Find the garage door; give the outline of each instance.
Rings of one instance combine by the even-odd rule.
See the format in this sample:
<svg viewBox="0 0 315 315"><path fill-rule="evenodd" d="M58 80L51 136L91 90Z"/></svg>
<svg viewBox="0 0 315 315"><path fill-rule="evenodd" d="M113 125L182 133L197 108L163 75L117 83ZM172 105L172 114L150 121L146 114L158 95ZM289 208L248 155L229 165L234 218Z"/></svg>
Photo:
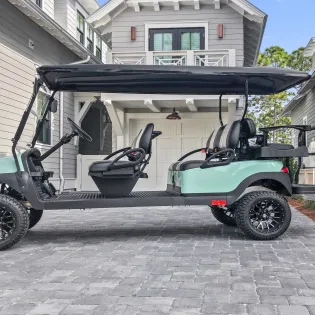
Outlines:
<svg viewBox="0 0 315 315"><path fill-rule="evenodd" d="M168 168L170 164L178 160L181 156L190 151L195 149L204 147L210 134L215 127L216 120L202 119L190 120L172 121L162 120L152 121L155 125L155 130L160 130L163 134L153 141L152 153L152 157L149 164L145 170L149 177L148 179L140 179L135 188L137 190L163 190L166 188ZM130 133L132 140L139 132L148 122L147 120L139 120L131 120L131 131ZM204 159L204 155L202 153L198 153L186 159Z"/></svg>

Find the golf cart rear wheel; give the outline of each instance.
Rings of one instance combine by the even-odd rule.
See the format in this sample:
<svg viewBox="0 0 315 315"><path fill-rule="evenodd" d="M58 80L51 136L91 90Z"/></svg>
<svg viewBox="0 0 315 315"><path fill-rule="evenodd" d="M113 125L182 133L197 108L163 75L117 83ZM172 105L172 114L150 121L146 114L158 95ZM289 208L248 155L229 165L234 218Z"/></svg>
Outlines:
<svg viewBox="0 0 315 315"><path fill-rule="evenodd" d="M285 232L289 226L291 221L291 210L286 200L280 195L272 191L257 191L249 193L240 199L235 211L235 218L237 225L243 233L252 238L258 240L272 240L277 238Z"/></svg>
<svg viewBox="0 0 315 315"><path fill-rule="evenodd" d="M13 246L20 241L28 230L29 224L29 215L27 209L18 201L12 197L0 194L0 250L4 250L9 248Z"/></svg>
<svg viewBox="0 0 315 315"><path fill-rule="evenodd" d="M235 210L235 206L234 204L228 207L220 206L210 206L213 216L220 222L227 226L237 226L235 219L235 215L234 214Z"/></svg>
<svg viewBox="0 0 315 315"><path fill-rule="evenodd" d="M33 228L40 220L43 214L43 210L30 209L29 212L29 229Z"/></svg>

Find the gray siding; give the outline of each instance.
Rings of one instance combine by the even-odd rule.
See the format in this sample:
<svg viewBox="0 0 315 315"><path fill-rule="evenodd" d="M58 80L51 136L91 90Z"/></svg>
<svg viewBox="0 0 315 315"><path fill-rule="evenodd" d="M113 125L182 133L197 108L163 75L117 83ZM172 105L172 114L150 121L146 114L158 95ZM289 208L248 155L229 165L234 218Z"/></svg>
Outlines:
<svg viewBox="0 0 315 315"><path fill-rule="evenodd" d="M222 5L221 10L215 10L213 5L201 5L200 10L194 10L193 6L182 7L178 12L172 8L162 7L160 11L155 11L150 8L141 8L141 12L135 12L133 8L128 8L112 20L112 52L137 51L145 51L145 24L160 23L175 23L204 22L208 22L209 28L208 49L236 49L236 66L243 66L244 46L243 16L227 5ZM217 32L218 24L224 23L224 39L218 39ZM130 40L130 27L135 25L137 33L135 42Z"/></svg>
<svg viewBox="0 0 315 315"><path fill-rule="evenodd" d="M10 139L12 138L26 106L31 95L36 65L59 63L68 63L79 59L78 57L27 17L7 1L0 1L0 108L1 106L0 116L0 154L10 154L11 143ZM66 145L64 151L65 177L76 178L76 157L78 150L72 143ZM31 116L26 127L21 140L20 145L25 147L30 140L34 132L35 123L35 119ZM73 93L65 93L64 100L64 116L73 118ZM59 156L57 152L45 162L47 169L54 171L57 178L59 175ZM59 114L55 113L53 120L53 145L59 140ZM30 38L34 41L35 45L33 50L28 47L28 42ZM42 151L45 152L48 147L43 147ZM64 132L69 131L67 125Z"/></svg>
<svg viewBox="0 0 315 315"><path fill-rule="evenodd" d="M291 114L292 120L292 124L302 125L303 121L303 117L307 116L307 124L310 125L315 125L315 109L314 105L315 101L315 89L311 89L308 93L304 99L292 110ZM311 141L315 141L315 130L307 133L307 147ZM295 139L293 139L294 143L297 144L297 132L295 132Z"/></svg>
<svg viewBox="0 0 315 315"><path fill-rule="evenodd" d="M43 11L47 14L52 18L54 18L54 0L42 0L43 6ZM36 0L30 0L35 3L36 3Z"/></svg>
<svg viewBox="0 0 315 315"><path fill-rule="evenodd" d="M73 0L54 0L55 4L54 3L55 15L55 21L58 23L74 37L76 37L76 16L75 1Z"/></svg>

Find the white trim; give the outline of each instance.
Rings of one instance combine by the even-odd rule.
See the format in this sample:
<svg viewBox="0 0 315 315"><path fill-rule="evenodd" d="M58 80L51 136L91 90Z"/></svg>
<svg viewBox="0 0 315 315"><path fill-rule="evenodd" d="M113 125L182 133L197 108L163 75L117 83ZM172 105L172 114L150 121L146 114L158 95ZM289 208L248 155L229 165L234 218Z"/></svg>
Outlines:
<svg viewBox="0 0 315 315"><path fill-rule="evenodd" d="M209 41L208 37L209 31L209 22L203 21L193 22L195 21L189 21L187 22L179 22L173 23L167 22L163 22L151 24L145 24L145 52L149 51L149 31L150 29L171 28L184 28L197 27L204 28L205 30L205 39L204 37L205 43L205 49L203 50L208 50Z"/></svg>

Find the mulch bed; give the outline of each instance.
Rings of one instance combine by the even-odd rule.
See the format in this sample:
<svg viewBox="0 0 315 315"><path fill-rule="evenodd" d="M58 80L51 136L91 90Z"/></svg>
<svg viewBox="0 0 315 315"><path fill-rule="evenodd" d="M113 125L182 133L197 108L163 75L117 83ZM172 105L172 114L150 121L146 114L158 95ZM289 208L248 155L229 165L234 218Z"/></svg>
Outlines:
<svg viewBox="0 0 315 315"><path fill-rule="evenodd" d="M298 200L290 199L288 201L290 205L294 207L299 211L310 218L314 221L315 221L315 209L308 209L304 207L304 202L302 200Z"/></svg>

